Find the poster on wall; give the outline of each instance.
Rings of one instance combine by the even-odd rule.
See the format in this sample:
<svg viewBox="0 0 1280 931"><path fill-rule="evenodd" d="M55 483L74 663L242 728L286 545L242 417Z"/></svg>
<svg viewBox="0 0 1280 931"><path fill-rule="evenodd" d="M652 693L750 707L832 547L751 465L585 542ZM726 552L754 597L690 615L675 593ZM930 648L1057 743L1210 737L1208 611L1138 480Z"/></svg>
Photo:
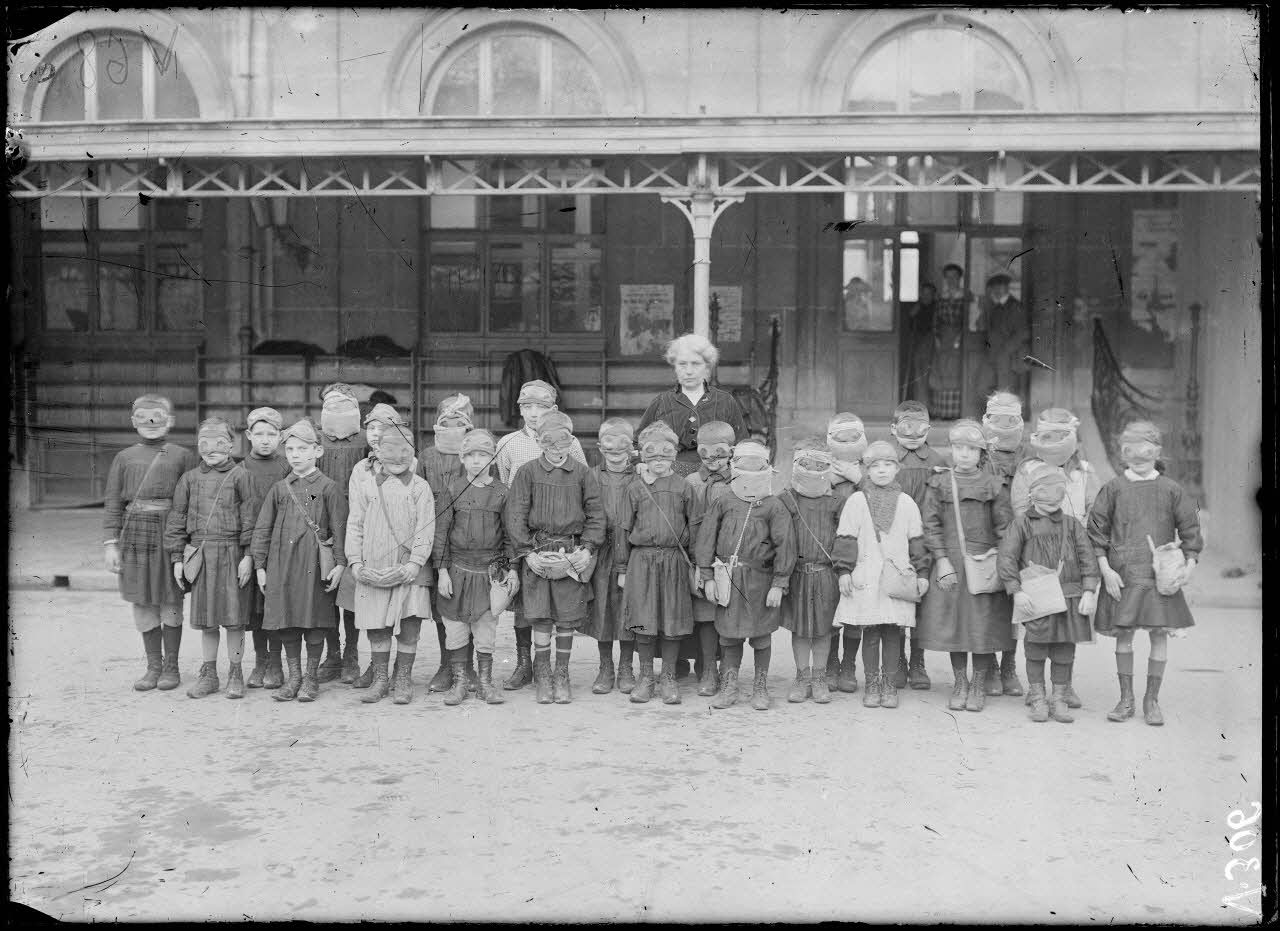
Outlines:
<svg viewBox="0 0 1280 931"><path fill-rule="evenodd" d="M1133 217L1130 315L1134 324L1166 342L1171 340L1177 329L1177 282L1178 246L1181 233L1181 214L1177 209L1133 210Z"/></svg>
<svg viewBox="0 0 1280 931"><path fill-rule="evenodd" d="M712 285L710 291L710 298L713 308L717 306L715 337L715 343L733 343L742 341L742 286L734 286Z"/></svg>
<svg viewBox="0 0 1280 931"><path fill-rule="evenodd" d="M637 284L622 284L620 288L620 348L623 355L637 355L662 352L667 342L673 338L674 302L674 285L668 284L641 285Z"/></svg>

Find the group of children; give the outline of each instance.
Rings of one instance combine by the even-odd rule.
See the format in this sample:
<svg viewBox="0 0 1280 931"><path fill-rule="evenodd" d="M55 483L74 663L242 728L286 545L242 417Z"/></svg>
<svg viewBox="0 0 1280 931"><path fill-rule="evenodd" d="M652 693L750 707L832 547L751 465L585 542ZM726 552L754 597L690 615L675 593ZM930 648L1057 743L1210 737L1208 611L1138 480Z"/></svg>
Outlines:
<svg viewBox="0 0 1280 931"><path fill-rule="evenodd" d="M438 406L434 446L418 454L411 428L392 406L377 403L364 419L350 385L326 386L318 425L304 418L286 428L277 410L258 407L246 420L248 454L235 463L231 425L213 417L198 428L198 457L165 439L174 422L168 399L147 394L133 404L133 423L143 441L117 455L107 483L105 555L143 638L148 666L135 689L176 689L184 594L191 592L190 625L202 635L202 666L188 696L199 698L219 691L218 650L225 629L228 699L265 687L279 700L315 701L320 684L338 679L362 691L362 702L412 702L412 671L423 622L435 622L442 661L428 687L456 706L474 692L486 704L533 683L538 703L571 703L569 662L575 633L587 634L600 646L595 695L618 689L636 703L679 704L681 644L697 646L697 693L719 710L736 704L745 646L754 652L751 707L767 710L772 634L788 629L797 670L787 701L829 703L832 690L857 693L856 655L864 657L863 706L897 708L899 688L930 689L923 651L949 652L955 677L949 708L982 711L988 695L1024 695L1016 670L1016 640L1024 639L1030 719L1068 723L1081 703L1071 686L1075 647L1101 633L1114 637L1121 698L1107 718L1119 722L1135 715L1133 639L1140 628L1151 637L1143 719L1163 724L1158 701L1170 632L1193 624L1181 590L1203 546L1194 504L1158 467L1161 436L1149 422L1130 423L1120 441L1125 471L1104 486L1078 451L1077 418L1062 408L1043 411L1025 443L1020 399L1002 391L989 398L984 418L951 425L948 457L929 446L930 414L920 402L906 401L894 411L889 441L868 442L863 421L848 412L831 417L826 434L796 441L788 488L778 490L768 448L716 420L698 428L699 470L685 478L674 471L678 436L659 420L636 435L629 421L609 417L598 428L599 466L590 466L551 385L533 380L520 389L521 429L500 439L475 425L467 396L451 395ZM492 680L497 618L509 607L515 615L516 666L501 690ZM246 680L242 671L245 629L251 630L256 663ZM364 631L372 660L361 673L358 641Z"/></svg>

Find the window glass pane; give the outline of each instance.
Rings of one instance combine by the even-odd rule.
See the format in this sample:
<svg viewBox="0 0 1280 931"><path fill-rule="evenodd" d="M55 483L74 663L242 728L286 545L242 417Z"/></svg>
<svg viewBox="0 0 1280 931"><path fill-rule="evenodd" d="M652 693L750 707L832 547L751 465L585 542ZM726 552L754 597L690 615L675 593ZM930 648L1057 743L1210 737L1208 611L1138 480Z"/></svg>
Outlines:
<svg viewBox="0 0 1280 931"><path fill-rule="evenodd" d="M175 51L166 58L165 50L156 45L146 49L145 53L152 58L157 73L155 111L157 118L198 117L200 113L199 104L189 81L179 66L179 57Z"/></svg>
<svg viewBox="0 0 1280 931"><path fill-rule="evenodd" d="M142 91L142 72L147 63L143 57L144 49L140 39L114 36L98 43L97 54L97 71L98 119L105 120L142 119L143 114Z"/></svg>
<svg viewBox="0 0 1280 931"><path fill-rule="evenodd" d="M45 254L42 258L43 277L44 323L46 329L85 332L89 330L89 317L91 302L90 264L85 258L83 248L71 247L71 251L77 252L81 257Z"/></svg>
<svg viewBox="0 0 1280 931"><path fill-rule="evenodd" d="M909 110L913 112L948 111L960 110L962 104L962 88L971 82L971 75L967 73L964 50L965 34L954 29L919 29L906 36L909 50L908 69L910 84Z"/></svg>
<svg viewBox="0 0 1280 931"><path fill-rule="evenodd" d="M202 271L202 263L199 249L196 245L184 248L164 247L157 249L156 272L157 327L162 330L177 331L196 330L203 316L203 290L206 286L196 273Z"/></svg>
<svg viewBox="0 0 1280 931"><path fill-rule="evenodd" d="M474 44L454 60L442 78L430 111L439 115L471 116L478 115L479 97L479 59L478 44Z"/></svg>
<svg viewBox="0 0 1280 931"><path fill-rule="evenodd" d="M846 96L845 110L864 112L892 112L897 110L898 64L901 39L892 39L860 65Z"/></svg>
<svg viewBox="0 0 1280 931"><path fill-rule="evenodd" d="M490 331L495 333L536 331L540 329L540 280L539 257L540 245L535 243L504 243L492 245L490 261Z"/></svg>
<svg viewBox="0 0 1280 931"><path fill-rule="evenodd" d="M481 281L481 269L477 242L432 242L431 247L429 329L440 332L480 332Z"/></svg>
<svg viewBox="0 0 1280 931"><path fill-rule="evenodd" d="M553 114L596 114L602 112L602 100L593 72L585 57L564 40L554 39L552 47L552 84L551 105Z"/></svg>
<svg viewBox="0 0 1280 931"><path fill-rule="evenodd" d="M1019 110L1024 108L1020 83L1013 69L990 44L975 37L969 37L974 45L974 66L975 110Z"/></svg>
<svg viewBox="0 0 1280 931"><path fill-rule="evenodd" d="M477 198L469 195L444 195L430 197L429 204L430 227L436 229L477 229ZM441 163L441 181L445 187L461 184L469 172L476 170L476 163L470 160L457 164L447 161Z"/></svg>
<svg viewBox="0 0 1280 931"><path fill-rule="evenodd" d="M843 292L844 306L843 322L845 330L874 331L892 331L894 327L893 314L892 240L850 240L844 242L843 264L844 286Z"/></svg>
<svg viewBox="0 0 1280 931"><path fill-rule="evenodd" d="M551 329L558 331L600 332L603 312L600 259L600 251L589 243L572 244L552 248L550 273Z"/></svg>
<svg viewBox="0 0 1280 931"><path fill-rule="evenodd" d="M85 117L85 79L82 73L84 60L82 52L77 52L56 71L48 86L40 115L41 121L83 121Z"/></svg>
<svg viewBox="0 0 1280 931"><path fill-rule="evenodd" d="M584 232L590 233L590 220L589 197L581 198L571 195L561 196L557 195L544 198L547 212L546 225L547 232L569 234ZM580 206L587 206L583 219L578 217ZM587 226L585 230L578 229L579 224L585 220ZM579 203L583 200L587 200L589 204L583 205Z"/></svg>
<svg viewBox="0 0 1280 931"><path fill-rule="evenodd" d="M136 195L128 196L122 193L98 199L98 224L101 229L136 230L143 227L143 211L151 208L155 201L145 207L141 205ZM96 171L103 172L110 171L110 168L98 167Z"/></svg>
<svg viewBox="0 0 1280 931"><path fill-rule="evenodd" d="M859 220L872 224L885 224L894 222L896 194L888 192L866 192L856 193L850 192L843 195L844 220ZM858 166L858 174L866 174L865 166Z"/></svg>
<svg viewBox="0 0 1280 931"><path fill-rule="evenodd" d="M200 229L203 211L201 201L192 199L158 198L142 209L150 210L154 228L166 230Z"/></svg>
<svg viewBox="0 0 1280 931"><path fill-rule="evenodd" d="M541 91L539 57L539 46L544 38L532 36L504 36L492 38L493 115L536 115L541 113Z"/></svg>
<svg viewBox="0 0 1280 931"><path fill-rule="evenodd" d="M542 198L536 195L511 195L486 198L489 209L489 228L495 230L535 230L540 227Z"/></svg>
<svg viewBox="0 0 1280 931"><path fill-rule="evenodd" d="M141 310L144 291L143 274L143 254L140 248L105 248L101 250L98 269L99 309L99 328L103 330L136 330L141 328Z"/></svg>
<svg viewBox="0 0 1280 931"><path fill-rule="evenodd" d="M78 230L88 228L90 224L86 199L71 197L42 197L40 201L42 230Z"/></svg>

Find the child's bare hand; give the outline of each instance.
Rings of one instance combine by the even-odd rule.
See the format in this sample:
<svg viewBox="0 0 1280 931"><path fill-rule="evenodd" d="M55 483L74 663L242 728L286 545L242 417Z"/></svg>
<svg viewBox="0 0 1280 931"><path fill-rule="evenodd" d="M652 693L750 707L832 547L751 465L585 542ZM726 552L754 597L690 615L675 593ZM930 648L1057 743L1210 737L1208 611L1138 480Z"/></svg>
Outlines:
<svg viewBox="0 0 1280 931"><path fill-rule="evenodd" d="M117 544L105 544L105 570L116 575L120 572L120 552Z"/></svg>
<svg viewBox="0 0 1280 931"><path fill-rule="evenodd" d="M448 599L453 597L453 586L451 577L447 569L442 567L437 571L437 591L439 596Z"/></svg>
<svg viewBox="0 0 1280 931"><path fill-rule="evenodd" d="M344 571L344 567L339 565L335 565L334 569L330 572L327 578L326 592L333 592L338 588ZM263 578L265 579L265 573L262 573Z"/></svg>
<svg viewBox="0 0 1280 931"><path fill-rule="evenodd" d="M780 606L784 594L781 588L774 586L769 589L767 594L765 603L767 608L776 608Z"/></svg>
<svg viewBox="0 0 1280 931"><path fill-rule="evenodd" d="M714 603L717 601L717 587L714 579L708 579L703 584L703 594L707 601Z"/></svg>
<svg viewBox="0 0 1280 931"><path fill-rule="evenodd" d="M854 593L854 587L851 574L847 573L840 573L838 580L838 586L841 594L848 597L852 597Z"/></svg>
<svg viewBox="0 0 1280 931"><path fill-rule="evenodd" d="M583 573L589 565L591 557L590 551L584 547L578 547L568 555L567 559L574 571L579 574Z"/></svg>
<svg viewBox="0 0 1280 931"><path fill-rule="evenodd" d="M256 573L257 583L260 590L264 595L266 592L266 586L267 574L265 569L258 569Z"/></svg>
<svg viewBox="0 0 1280 931"><path fill-rule="evenodd" d="M617 584L619 588L624 588L626 581L626 573L619 573L617 577Z"/></svg>
<svg viewBox="0 0 1280 931"><path fill-rule="evenodd" d="M1079 613L1085 616L1092 616L1096 610L1097 602L1097 595L1096 591L1085 591L1081 596L1078 608Z"/></svg>
<svg viewBox="0 0 1280 931"><path fill-rule="evenodd" d="M181 562L177 562L173 564L173 575L180 587L184 587L185 581L183 574L183 567Z"/></svg>
<svg viewBox="0 0 1280 931"><path fill-rule="evenodd" d="M251 555L246 555L239 561L237 572L237 579L239 587L243 588L248 584L253 575L253 561Z"/></svg>
<svg viewBox="0 0 1280 931"><path fill-rule="evenodd" d="M832 471L844 479L854 484L860 483L862 475L861 468L859 464L855 462L846 462L837 460L832 462Z"/></svg>
<svg viewBox="0 0 1280 931"><path fill-rule="evenodd" d="M514 569L508 569L505 578L504 583L513 595L519 591L520 586L518 572Z"/></svg>
<svg viewBox="0 0 1280 931"><path fill-rule="evenodd" d="M402 584L412 583L417 578L419 571L419 567L414 563L410 562L397 567L399 571Z"/></svg>
<svg viewBox="0 0 1280 931"><path fill-rule="evenodd" d="M929 581L923 577L917 577L917 587L919 595L923 596L929 590Z"/></svg>
<svg viewBox="0 0 1280 931"><path fill-rule="evenodd" d="M524 557L525 564L529 571L540 577L545 577L545 566L542 554L535 551L528 554Z"/></svg>
<svg viewBox="0 0 1280 931"><path fill-rule="evenodd" d="M1121 575L1116 571L1108 566L1100 566L1102 576L1105 587L1108 593L1112 599L1119 601L1121 597L1121 590L1125 587Z"/></svg>
<svg viewBox="0 0 1280 931"><path fill-rule="evenodd" d="M937 581L941 590L946 591L952 591L957 587L958 580L953 566L947 557L943 557L937 561L936 569Z"/></svg>

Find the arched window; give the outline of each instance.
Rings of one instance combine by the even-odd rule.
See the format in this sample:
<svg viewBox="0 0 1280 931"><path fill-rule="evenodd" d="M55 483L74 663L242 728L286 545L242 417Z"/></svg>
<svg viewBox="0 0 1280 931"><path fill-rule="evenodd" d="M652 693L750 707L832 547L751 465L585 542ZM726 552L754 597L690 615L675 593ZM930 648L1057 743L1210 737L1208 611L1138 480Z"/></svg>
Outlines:
<svg viewBox="0 0 1280 931"><path fill-rule="evenodd" d="M84 32L77 37L74 52L57 66L44 97L39 117L42 122L170 119L200 116L200 108L196 95L180 64L178 52L149 37L112 31L107 33Z"/></svg>
<svg viewBox="0 0 1280 931"><path fill-rule="evenodd" d="M564 38L530 28L492 30L468 42L448 58L436 84L428 113L444 116L534 116L602 113L603 109L600 84L586 57Z"/></svg>
<svg viewBox="0 0 1280 931"><path fill-rule="evenodd" d="M1005 111L1029 109L1032 102L1025 71L1013 53L970 24L953 18L939 16L906 28L880 43L861 61L848 82L843 104L846 111L867 112Z"/></svg>

